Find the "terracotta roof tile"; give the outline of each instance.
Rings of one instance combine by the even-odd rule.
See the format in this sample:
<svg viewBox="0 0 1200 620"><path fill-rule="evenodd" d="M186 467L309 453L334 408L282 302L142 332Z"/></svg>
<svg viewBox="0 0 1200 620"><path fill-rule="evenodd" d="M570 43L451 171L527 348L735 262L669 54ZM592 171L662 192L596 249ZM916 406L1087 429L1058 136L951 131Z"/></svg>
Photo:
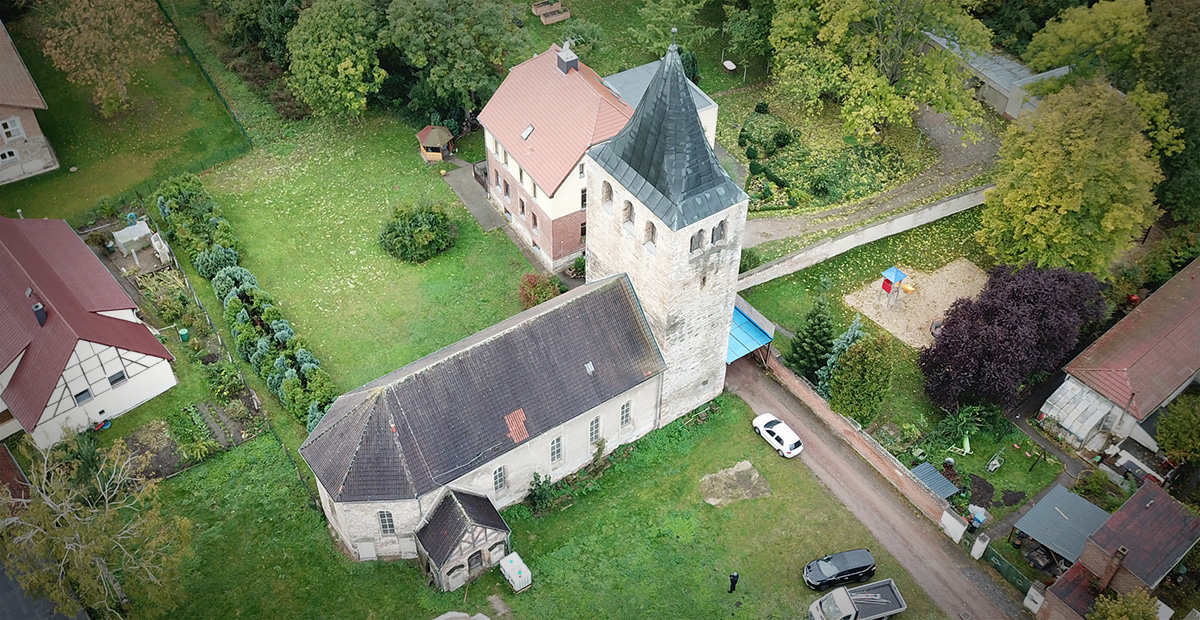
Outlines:
<svg viewBox="0 0 1200 620"><path fill-rule="evenodd" d="M102 311L135 309L136 305L70 226L63 220L18 220L0 217L0 370L24 353L16 372L0 397L28 432L36 427L61 373L80 339L165 359L174 359L144 325L101 315ZM48 314L45 325L40 325L30 306L38 301L44 305ZM26 289L32 289L30 298L25 295Z"/></svg>
<svg viewBox="0 0 1200 620"><path fill-rule="evenodd" d="M624 127L633 113L633 109L608 88L594 71L580 62L577 69L564 74L558 68L558 45L552 45L548 51L514 67L479 115L479 120L546 194L553 196L589 147L609 139ZM526 139L521 137L531 124L535 129Z"/></svg>
<svg viewBox="0 0 1200 620"><path fill-rule="evenodd" d="M1156 484L1148 481L1089 538L1109 554L1115 554L1121 545L1129 549L1122 565L1149 587L1154 588L1170 570L1176 566L1200 538L1200 519Z"/></svg>
<svg viewBox="0 0 1200 620"><path fill-rule="evenodd" d="M29 73L4 24L0 21L0 105L6 105L15 107L39 109L47 109L46 104L32 77Z"/></svg>
<svg viewBox="0 0 1200 620"><path fill-rule="evenodd" d="M1141 421L1158 407L1200 369L1200 260L1195 260L1161 287L1065 367L1066 372L1122 408L1129 402L1129 413Z"/></svg>
<svg viewBox="0 0 1200 620"><path fill-rule="evenodd" d="M1096 578L1080 563L1075 563L1070 569L1055 581L1048 591L1058 598L1081 617L1086 616L1093 605L1097 596L1093 584Z"/></svg>

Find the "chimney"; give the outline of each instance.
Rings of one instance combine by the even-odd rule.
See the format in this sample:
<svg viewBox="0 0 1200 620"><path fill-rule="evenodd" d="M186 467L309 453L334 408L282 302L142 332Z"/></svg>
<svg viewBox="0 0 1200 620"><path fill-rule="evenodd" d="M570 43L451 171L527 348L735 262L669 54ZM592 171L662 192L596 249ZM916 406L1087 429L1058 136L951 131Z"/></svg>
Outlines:
<svg viewBox="0 0 1200 620"><path fill-rule="evenodd" d="M1111 557L1103 575L1101 577L1098 584L1101 591L1107 588L1123 562L1129 550L1124 546L1120 546L1115 554Z"/></svg>
<svg viewBox="0 0 1200 620"><path fill-rule="evenodd" d="M44 326L48 317L47 312L42 303L36 303L32 305L32 309L38 321L40 326Z"/></svg>
<svg viewBox="0 0 1200 620"><path fill-rule="evenodd" d="M557 65L559 70L565 75L572 69L578 71L578 57L570 48L570 39L564 42L563 49L557 53Z"/></svg>

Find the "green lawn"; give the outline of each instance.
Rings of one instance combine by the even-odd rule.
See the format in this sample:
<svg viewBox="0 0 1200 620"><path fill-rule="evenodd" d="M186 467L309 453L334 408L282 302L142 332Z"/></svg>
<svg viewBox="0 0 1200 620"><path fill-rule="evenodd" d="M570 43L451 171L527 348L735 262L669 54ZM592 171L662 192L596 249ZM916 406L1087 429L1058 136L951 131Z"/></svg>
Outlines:
<svg viewBox="0 0 1200 620"><path fill-rule="evenodd" d="M310 122L297 132L286 153L259 150L219 168L206 177L206 184L245 246L241 263L257 276L260 286L274 297L299 334L333 376L340 389L349 390L519 312L518 277L531 268L501 230L485 234L461 205L451 212L460 234L454 248L422 265L405 264L383 253L375 241L382 223L397 206L427 199L460 204L434 168L427 167L416 152L414 128L390 118L372 116L358 123Z"/></svg>
<svg viewBox="0 0 1200 620"><path fill-rule="evenodd" d="M157 615L175 618L430 618L449 610L492 614L484 597L499 591L519 618L714 618L729 615L750 618L800 617L816 594L804 588L800 576L804 563L824 552L857 547L871 547L879 564L878 578L895 577L915 618L943 618L929 598L799 460L781 460L749 430L750 411L739 399L725 396L723 411L698 428L675 424L644 439L629 459L611 467L592 492L577 498L571 508L541 519L512 518L513 544L531 566L535 586L516 596L493 570L467 589L441 595L425 587L419 570L409 562L352 563L337 552L323 522L271 437L264 437L217 456L162 485L166 507L196 524L195 557L184 564L180 608ZM703 502L696 490L701 476L749 458L771 485L771 496L716 509ZM742 576L736 595L727 594L727 574L736 570Z"/></svg>
<svg viewBox="0 0 1200 620"><path fill-rule="evenodd" d="M58 156L61 169L0 187L0 215L16 218L16 209L21 208L25 217L65 218L74 225L86 224L85 212L103 196L116 197L137 188L144 191L158 179L183 170L201 170L249 150L249 145L191 58L168 51L155 63L144 71L130 88L132 108L109 120L103 119L91 104L91 91L85 86L71 83L43 57L28 19L6 24L49 108L37 113L38 122ZM70 167L78 167L78 172L68 172Z"/></svg>
<svg viewBox="0 0 1200 620"><path fill-rule="evenodd" d="M605 38L600 50L581 54L581 60L603 77L653 61L659 57L633 43L628 34L628 29L639 24L641 19L636 10L646 3L633 0L571 0L566 6L571 10L572 20L581 18L598 25L604 30ZM739 66L736 72L728 73L720 66L726 39L720 31L724 21L724 12L721 3L707 3L698 15L701 24L718 28L718 32L696 50L700 68L700 88L710 94L763 82L767 78L765 61L760 58L749 59L744 82L741 59L726 56ZM542 53L553 43L561 46L566 37L565 31L570 20L546 26L529 10L529 2L519 5L528 32L534 42L532 52Z"/></svg>
<svg viewBox="0 0 1200 620"><path fill-rule="evenodd" d="M123 438L147 423L159 419L166 419L167 412L181 409L186 405L213 399L206 382L204 371L201 365L190 361L189 356L191 350L182 344L171 329L163 333L168 335L167 349L177 358L171 367L179 383L162 394L114 419L111 427L99 434L100 444L106 445Z"/></svg>

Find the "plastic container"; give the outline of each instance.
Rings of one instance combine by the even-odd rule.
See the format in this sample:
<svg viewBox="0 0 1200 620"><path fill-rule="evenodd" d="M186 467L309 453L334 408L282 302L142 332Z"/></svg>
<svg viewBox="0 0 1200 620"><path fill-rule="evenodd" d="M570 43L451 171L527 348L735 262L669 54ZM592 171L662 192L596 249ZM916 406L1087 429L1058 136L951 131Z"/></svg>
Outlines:
<svg viewBox="0 0 1200 620"><path fill-rule="evenodd" d="M185 328L178 331L178 332L182 342L188 342L190 335L187 329Z"/></svg>

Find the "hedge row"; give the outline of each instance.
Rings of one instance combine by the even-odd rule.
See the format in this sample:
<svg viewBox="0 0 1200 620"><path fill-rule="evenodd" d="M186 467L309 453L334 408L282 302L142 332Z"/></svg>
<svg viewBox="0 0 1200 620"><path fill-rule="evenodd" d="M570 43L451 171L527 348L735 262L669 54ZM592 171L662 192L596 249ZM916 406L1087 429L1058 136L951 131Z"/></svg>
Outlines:
<svg viewBox="0 0 1200 620"><path fill-rule="evenodd" d="M167 238L187 253L200 275L211 280L217 297L223 304L225 318L231 330L236 351L239 357L250 364L290 413L312 430L339 394L330 376L298 337L269 294L258 286L258 281L248 269L238 266L240 243L214 201L194 174L184 174L166 180L156 189L157 205Z"/></svg>

